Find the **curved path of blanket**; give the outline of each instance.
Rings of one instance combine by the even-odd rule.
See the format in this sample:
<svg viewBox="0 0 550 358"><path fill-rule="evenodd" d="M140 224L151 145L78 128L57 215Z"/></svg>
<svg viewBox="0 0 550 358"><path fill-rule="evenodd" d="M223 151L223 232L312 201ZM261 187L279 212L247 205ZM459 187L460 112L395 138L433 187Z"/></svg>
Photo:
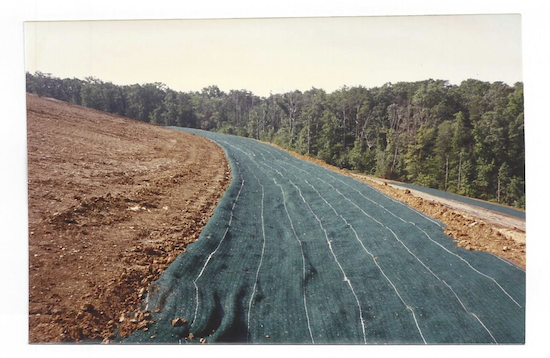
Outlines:
<svg viewBox="0 0 550 358"><path fill-rule="evenodd" d="M150 289L146 304L156 322L145 331L138 331L124 342L131 343L195 343L204 338L206 342L383 344L388 343L426 344L449 343L523 343L525 335L525 271L488 253L469 251L459 248L443 233L442 224L377 191L364 183L301 160L271 146L244 138L200 131L186 130L210 138L225 148L232 167L232 182L196 243L189 246L187 253L181 254ZM186 318L185 324L173 326L171 321L178 317Z"/></svg>

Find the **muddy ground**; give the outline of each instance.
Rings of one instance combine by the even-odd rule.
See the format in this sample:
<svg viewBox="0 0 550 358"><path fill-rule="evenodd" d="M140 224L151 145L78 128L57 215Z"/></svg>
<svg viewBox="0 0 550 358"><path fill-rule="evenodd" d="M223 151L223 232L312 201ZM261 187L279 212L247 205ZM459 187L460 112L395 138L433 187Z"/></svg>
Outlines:
<svg viewBox="0 0 550 358"><path fill-rule="evenodd" d="M147 292L147 288L179 253L185 252L187 244L195 240L230 182L230 168L221 147L202 137L174 131L98 111L27 94L29 228L29 343L53 342L110 341L117 330L124 335L136 329L148 330L149 312L139 312L139 304Z"/></svg>
<svg viewBox="0 0 550 358"><path fill-rule="evenodd" d="M446 226L444 230L447 235L454 239L458 246L471 250L476 250L489 252L511 262L524 269L526 268L526 243L525 220L496 212L479 207L462 203L452 200L441 198L414 190L407 189L393 184L389 181L364 175L355 174L328 164L318 159L286 150L291 154L299 158L310 161L337 172L363 181L387 195L404 203L442 222ZM284 148L273 145L284 150Z"/></svg>

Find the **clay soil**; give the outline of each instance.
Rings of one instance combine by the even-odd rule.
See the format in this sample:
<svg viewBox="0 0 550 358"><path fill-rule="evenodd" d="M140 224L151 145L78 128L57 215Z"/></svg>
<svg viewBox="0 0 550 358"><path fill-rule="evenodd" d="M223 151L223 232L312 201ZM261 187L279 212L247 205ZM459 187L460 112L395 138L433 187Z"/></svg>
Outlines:
<svg viewBox="0 0 550 358"><path fill-rule="evenodd" d="M296 153L274 145L301 159L307 160L337 172L363 181L387 195L408 205L441 222L445 225L444 230L446 234L455 240L457 246L470 250L484 251L489 252L522 268L526 269L526 244L525 221L521 219L478 207L408 189L391 184L391 181L355 174L328 164L321 160Z"/></svg>
<svg viewBox="0 0 550 358"><path fill-rule="evenodd" d="M29 343L58 342L110 342L118 331L123 336L137 329L147 330L151 314L140 310L140 304L146 296L148 287L178 255L186 251L186 245L195 240L230 182L230 168L221 147L204 138L69 104L27 94L28 143L29 253Z"/></svg>

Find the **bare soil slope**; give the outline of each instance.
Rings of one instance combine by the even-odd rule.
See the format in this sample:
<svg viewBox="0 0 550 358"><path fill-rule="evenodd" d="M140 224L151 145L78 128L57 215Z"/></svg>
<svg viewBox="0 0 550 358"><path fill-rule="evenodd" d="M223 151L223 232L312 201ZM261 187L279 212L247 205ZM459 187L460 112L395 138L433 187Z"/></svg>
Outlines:
<svg viewBox="0 0 550 358"><path fill-rule="evenodd" d="M148 312L136 312L148 286L189 243L195 240L230 182L230 169L222 148L204 138L49 99L27 94L29 222L29 342L80 341L94 339L109 341L117 329L124 335L136 329L148 330Z"/></svg>

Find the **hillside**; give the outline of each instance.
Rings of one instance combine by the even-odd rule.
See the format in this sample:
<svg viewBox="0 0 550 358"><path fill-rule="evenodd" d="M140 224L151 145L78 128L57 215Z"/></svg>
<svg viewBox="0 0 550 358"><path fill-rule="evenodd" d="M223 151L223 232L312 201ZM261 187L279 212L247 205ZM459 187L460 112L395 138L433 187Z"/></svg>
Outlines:
<svg viewBox="0 0 550 358"><path fill-rule="evenodd" d="M271 344L495 344L525 342L525 271L493 254L461 247L449 235L445 224L387 195L375 186L294 156L271 145L246 138L185 128L179 130L210 138L225 149L232 169L233 180L197 240L151 286L145 301L154 323L126 338L123 343L161 344L232 343Z"/></svg>
<svg viewBox="0 0 550 358"><path fill-rule="evenodd" d="M505 213L514 209L502 205L504 212L495 211L493 207L499 205L492 203L463 197L461 201L446 198L449 193L441 192L437 195L432 194L438 190L413 186L418 189L407 189L406 184L350 172L328 164L323 161L284 149L290 154L298 158L315 163L336 172L362 181L374 187L385 194L408 205L425 214L442 222L445 226L445 233L455 240L456 244L469 250L485 251L504 259L512 262L524 270L526 266L526 220L520 217L512 216ZM420 192L419 188L425 190Z"/></svg>
<svg viewBox="0 0 550 358"><path fill-rule="evenodd" d="M174 131L102 112L28 94L27 99L29 224L29 339L30 343L68 341L109 340L117 329L123 334L142 328L148 317L147 312L134 319L129 315L137 306L147 287L189 243L196 239L230 181L230 170L223 149L203 137Z"/></svg>

